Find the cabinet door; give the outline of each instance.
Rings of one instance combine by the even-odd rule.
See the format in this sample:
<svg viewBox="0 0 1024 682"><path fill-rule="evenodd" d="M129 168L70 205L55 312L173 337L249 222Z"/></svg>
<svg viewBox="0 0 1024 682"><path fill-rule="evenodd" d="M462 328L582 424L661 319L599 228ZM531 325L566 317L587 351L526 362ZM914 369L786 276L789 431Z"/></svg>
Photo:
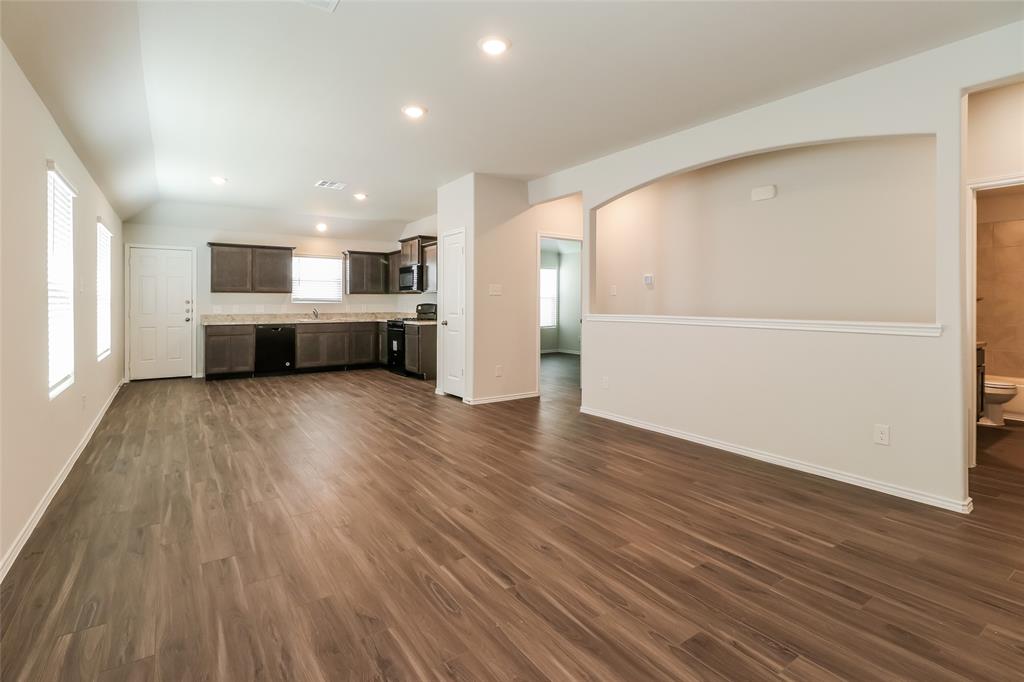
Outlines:
<svg viewBox="0 0 1024 682"><path fill-rule="evenodd" d="M419 239L412 239L401 243L401 266L411 265L419 264Z"/></svg>
<svg viewBox="0 0 1024 682"><path fill-rule="evenodd" d="M207 335L205 342L205 354L204 358L205 370L205 374L209 376L231 372L230 354L230 336L213 336Z"/></svg>
<svg viewBox="0 0 1024 682"><path fill-rule="evenodd" d="M252 292L252 251L251 247L235 246L222 246L216 245L211 247L211 292Z"/></svg>
<svg viewBox="0 0 1024 682"><path fill-rule="evenodd" d="M355 253L349 253L346 258L346 293L353 294L361 294L366 293L366 261L365 254Z"/></svg>
<svg viewBox="0 0 1024 682"><path fill-rule="evenodd" d="M256 292L277 293L292 293L292 251L288 249L252 248L252 290Z"/></svg>
<svg viewBox="0 0 1024 682"><path fill-rule="evenodd" d="M399 293L399 273L401 265L401 250L388 254L388 293Z"/></svg>
<svg viewBox="0 0 1024 682"><path fill-rule="evenodd" d="M319 334L323 338L324 350L324 366L337 366L350 364L350 333L346 331L333 331Z"/></svg>
<svg viewBox="0 0 1024 682"><path fill-rule="evenodd" d="M405 369L411 372L418 373L421 371L420 366L420 337L418 333L407 330L405 337Z"/></svg>
<svg viewBox="0 0 1024 682"><path fill-rule="evenodd" d="M250 372L254 371L255 358L255 334L246 334L244 335L236 335L225 337L230 340L230 345L229 352L230 358L231 372Z"/></svg>
<svg viewBox="0 0 1024 682"><path fill-rule="evenodd" d="M387 339L387 332L386 323L379 323L377 327L377 363L386 365L388 360Z"/></svg>
<svg viewBox="0 0 1024 682"><path fill-rule="evenodd" d="M324 365L324 359L325 351L323 335L318 332L304 332L296 334L296 367L300 368L319 367Z"/></svg>
<svg viewBox="0 0 1024 682"><path fill-rule="evenodd" d="M424 292L436 292L438 283L437 254L438 245L435 243L422 248L423 257L423 268L425 285Z"/></svg>
<svg viewBox="0 0 1024 682"><path fill-rule="evenodd" d="M378 254L371 254L367 256L365 293L378 294L382 294L387 293L388 275L388 264L386 256Z"/></svg>
<svg viewBox="0 0 1024 682"><path fill-rule="evenodd" d="M376 324L353 324L353 330L350 335L350 353L349 364L369 364L375 362L377 358L377 336Z"/></svg>

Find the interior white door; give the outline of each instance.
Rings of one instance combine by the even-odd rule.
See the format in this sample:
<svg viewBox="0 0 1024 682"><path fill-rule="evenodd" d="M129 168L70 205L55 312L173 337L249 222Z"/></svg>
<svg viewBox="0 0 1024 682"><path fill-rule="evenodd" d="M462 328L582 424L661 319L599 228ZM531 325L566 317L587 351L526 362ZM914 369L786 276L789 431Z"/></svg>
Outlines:
<svg viewBox="0 0 1024 682"><path fill-rule="evenodd" d="M188 250L150 247L131 247L129 257L129 332L130 336L129 359L129 379L145 379L190 376L192 372L194 296L192 270L192 252Z"/></svg>
<svg viewBox="0 0 1024 682"><path fill-rule="evenodd" d="M441 284L441 326L443 337L443 369L441 389L446 393L461 397L465 397L465 285L466 273L464 231L442 235Z"/></svg>

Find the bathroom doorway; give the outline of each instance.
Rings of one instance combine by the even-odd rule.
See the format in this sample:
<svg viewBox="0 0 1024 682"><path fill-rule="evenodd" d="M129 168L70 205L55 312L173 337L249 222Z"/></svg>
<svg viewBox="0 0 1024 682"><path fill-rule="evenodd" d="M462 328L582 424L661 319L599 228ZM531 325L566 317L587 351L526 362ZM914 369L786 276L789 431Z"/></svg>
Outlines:
<svg viewBox="0 0 1024 682"><path fill-rule="evenodd" d="M976 359L974 390L976 422L971 465L982 464L1024 470L1024 179L971 186L975 246L973 336Z"/></svg>
<svg viewBox="0 0 1024 682"><path fill-rule="evenodd" d="M538 246L538 364L539 391L542 396L560 396L578 401L580 388L580 362L582 346L582 243L579 239L540 235Z"/></svg>

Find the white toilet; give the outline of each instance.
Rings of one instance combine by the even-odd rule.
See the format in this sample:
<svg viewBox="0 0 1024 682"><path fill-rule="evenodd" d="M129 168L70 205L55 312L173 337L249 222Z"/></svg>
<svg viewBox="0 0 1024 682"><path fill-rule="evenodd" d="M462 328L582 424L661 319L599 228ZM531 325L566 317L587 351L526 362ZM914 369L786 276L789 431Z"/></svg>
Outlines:
<svg viewBox="0 0 1024 682"><path fill-rule="evenodd" d="M1016 384L1002 377L994 376L986 376L984 384L984 414L979 421L980 425L1001 426L1005 425L1003 414L1003 406L1017 395L1018 390Z"/></svg>

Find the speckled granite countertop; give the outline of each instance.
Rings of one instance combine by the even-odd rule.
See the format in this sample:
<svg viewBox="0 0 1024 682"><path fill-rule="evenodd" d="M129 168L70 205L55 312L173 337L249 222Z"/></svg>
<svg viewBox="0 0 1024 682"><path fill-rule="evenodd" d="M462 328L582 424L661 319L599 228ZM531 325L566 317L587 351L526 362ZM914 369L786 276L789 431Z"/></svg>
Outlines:
<svg viewBox="0 0 1024 682"><path fill-rule="evenodd" d="M410 313L388 312L364 312L362 313L322 313L317 320L310 313L246 314L209 314L201 315L199 322L203 325L274 324L359 322L382 321L408 316Z"/></svg>
<svg viewBox="0 0 1024 682"><path fill-rule="evenodd" d="M439 323L435 320L406 320L406 325L423 326L435 326Z"/></svg>

